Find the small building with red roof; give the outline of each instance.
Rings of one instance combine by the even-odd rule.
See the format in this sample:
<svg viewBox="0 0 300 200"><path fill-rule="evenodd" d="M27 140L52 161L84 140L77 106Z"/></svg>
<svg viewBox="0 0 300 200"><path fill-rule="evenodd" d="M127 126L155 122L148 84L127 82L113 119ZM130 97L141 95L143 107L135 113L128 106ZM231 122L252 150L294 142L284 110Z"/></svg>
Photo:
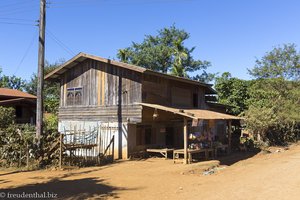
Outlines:
<svg viewBox="0 0 300 200"><path fill-rule="evenodd" d="M37 97L28 93L13 89L5 88L0 88L0 106L8 107L12 107L15 109L16 119L16 123L22 124L25 123L35 124L36 108L36 101Z"/></svg>

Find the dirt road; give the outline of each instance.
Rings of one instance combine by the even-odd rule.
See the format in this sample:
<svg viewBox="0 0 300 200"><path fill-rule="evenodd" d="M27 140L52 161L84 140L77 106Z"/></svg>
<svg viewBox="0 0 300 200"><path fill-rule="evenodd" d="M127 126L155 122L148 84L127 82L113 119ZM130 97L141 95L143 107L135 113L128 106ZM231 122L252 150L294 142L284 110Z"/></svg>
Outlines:
<svg viewBox="0 0 300 200"><path fill-rule="evenodd" d="M265 200L270 199L300 199L300 146L294 146L289 150L279 153L253 155L248 153L240 154L234 154L220 161L226 167L211 175L204 176L200 171L217 162L215 161L209 161L191 165L173 164L171 160L155 159L150 159L139 161L125 161L102 167L93 167L68 171L55 170L57 171L46 170L27 172L22 172L0 171L0 194L4 195L19 193L39 193L48 192L56 194L59 199L111 199L115 198L126 199L209 199L217 200L220 199L261 199Z"/></svg>

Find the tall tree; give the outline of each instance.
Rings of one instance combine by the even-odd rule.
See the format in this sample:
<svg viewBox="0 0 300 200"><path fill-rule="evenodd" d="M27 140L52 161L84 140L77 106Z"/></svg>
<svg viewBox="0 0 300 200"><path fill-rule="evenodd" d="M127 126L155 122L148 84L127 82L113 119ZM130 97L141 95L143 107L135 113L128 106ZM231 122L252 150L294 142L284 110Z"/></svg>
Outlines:
<svg viewBox="0 0 300 200"><path fill-rule="evenodd" d="M20 78L21 77L17 77L14 75L12 76L2 75L2 70L0 67L0 87L8 88L13 89L15 89L23 91L25 87L25 81Z"/></svg>
<svg viewBox="0 0 300 200"><path fill-rule="evenodd" d="M245 112L247 127L256 133L261 135L265 139L272 144L286 144L286 142L292 141L300 136L300 87L300 54L296 49L296 45L292 44L286 44L275 48L271 51L266 53L261 59L256 61L256 65L249 72L256 79L248 91L249 97L248 105L249 109Z"/></svg>
<svg viewBox="0 0 300 200"><path fill-rule="evenodd" d="M247 100L249 99L248 90L248 89L252 82L250 81L242 80L231 76L230 72L226 72L221 75L222 76L216 77L215 86L215 88L218 93L218 98L219 102L228 105L233 106L227 110L229 113L237 115L242 113L243 112L247 109Z"/></svg>
<svg viewBox="0 0 300 200"><path fill-rule="evenodd" d="M196 47L189 48L184 45L184 43L190 36L185 30L179 29L173 26L159 30L157 35L146 35L142 43L133 42L131 46L124 49L120 49L117 55L120 61L141 66L151 70L158 71L164 73L169 73L177 76L184 77L188 77L188 72L194 72L200 70L206 70L211 64L207 61L195 60L192 55L192 54ZM204 78L205 76L201 77Z"/></svg>
<svg viewBox="0 0 300 200"><path fill-rule="evenodd" d="M300 54L297 50L295 44L284 44L283 46L279 46L274 48L269 52L268 52L260 59L256 59L256 65L250 71L248 68L249 74L256 78L283 78L287 80L300 80Z"/></svg>

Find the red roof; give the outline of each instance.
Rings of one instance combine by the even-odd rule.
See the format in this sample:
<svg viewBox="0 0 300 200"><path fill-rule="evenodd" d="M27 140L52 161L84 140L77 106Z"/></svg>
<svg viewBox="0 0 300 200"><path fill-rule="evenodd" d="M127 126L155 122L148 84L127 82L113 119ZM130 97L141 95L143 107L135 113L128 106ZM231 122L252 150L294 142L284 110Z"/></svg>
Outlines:
<svg viewBox="0 0 300 200"><path fill-rule="evenodd" d="M27 98L36 99L37 97L33 95L17 90L13 89L4 88L0 88L0 96L13 97L18 97Z"/></svg>

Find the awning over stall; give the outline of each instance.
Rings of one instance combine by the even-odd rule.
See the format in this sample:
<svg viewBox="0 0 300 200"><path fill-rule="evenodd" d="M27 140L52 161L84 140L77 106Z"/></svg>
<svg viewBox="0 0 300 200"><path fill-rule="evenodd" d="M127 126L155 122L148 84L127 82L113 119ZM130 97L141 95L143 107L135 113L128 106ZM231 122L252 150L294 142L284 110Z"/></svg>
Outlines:
<svg viewBox="0 0 300 200"><path fill-rule="evenodd" d="M238 120L243 119L243 118L235 116L217 112L212 111L208 110L198 109L186 109L171 107L164 106L156 104L142 103L138 103L138 104L143 106L152 108L169 112L187 117L194 119L211 120L218 120L216 119L225 120Z"/></svg>

